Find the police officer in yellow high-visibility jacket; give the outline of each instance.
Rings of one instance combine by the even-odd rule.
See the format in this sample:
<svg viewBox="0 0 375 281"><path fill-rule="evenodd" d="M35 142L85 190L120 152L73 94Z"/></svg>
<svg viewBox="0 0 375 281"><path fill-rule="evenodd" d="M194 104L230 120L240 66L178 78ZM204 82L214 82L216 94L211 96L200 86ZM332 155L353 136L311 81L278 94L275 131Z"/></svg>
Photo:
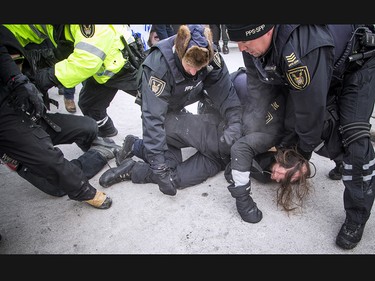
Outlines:
<svg viewBox="0 0 375 281"><path fill-rule="evenodd" d="M3 24L6 28L10 30L23 47L30 43L40 44L48 37L56 47L55 54L60 61L56 63L54 67L41 69L35 73L34 81L42 92L46 92L50 87L61 85L70 88L82 83L83 87L80 92L78 104L83 114L96 120L99 130L99 136L104 137L115 136L118 132L107 113L107 109L119 89L136 96L136 69L130 62L127 55L123 51L125 47L121 38L122 35L130 46L134 48L135 40L128 25L102 25L90 24L84 25L72 24L56 25L48 24L44 25L28 24Z"/></svg>

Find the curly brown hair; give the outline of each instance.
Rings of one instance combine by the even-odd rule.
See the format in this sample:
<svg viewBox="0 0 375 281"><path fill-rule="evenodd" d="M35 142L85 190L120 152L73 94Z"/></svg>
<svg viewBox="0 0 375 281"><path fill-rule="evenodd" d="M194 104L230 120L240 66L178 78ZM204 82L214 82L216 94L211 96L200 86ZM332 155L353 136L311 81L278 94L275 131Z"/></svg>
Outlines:
<svg viewBox="0 0 375 281"><path fill-rule="evenodd" d="M294 148L284 148L278 150L275 156L276 162L280 164L283 168L289 169L286 174L285 178L281 181L281 185L277 188L277 205L282 206L283 210L289 212L303 206L304 200L310 191L310 186L307 179L311 177L311 169L308 161ZM291 179L296 172L300 172L300 176L299 176L297 181Z"/></svg>

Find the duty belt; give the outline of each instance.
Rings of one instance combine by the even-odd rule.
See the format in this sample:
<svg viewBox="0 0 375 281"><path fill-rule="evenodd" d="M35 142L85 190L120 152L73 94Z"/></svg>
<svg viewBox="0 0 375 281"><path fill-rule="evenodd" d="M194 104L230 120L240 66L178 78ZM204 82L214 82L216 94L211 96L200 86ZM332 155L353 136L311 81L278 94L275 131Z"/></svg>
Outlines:
<svg viewBox="0 0 375 281"><path fill-rule="evenodd" d="M46 115L43 115L41 118L56 132L61 132L61 127L59 126L54 122ZM33 117L32 115L31 120L36 123L38 120L34 115Z"/></svg>

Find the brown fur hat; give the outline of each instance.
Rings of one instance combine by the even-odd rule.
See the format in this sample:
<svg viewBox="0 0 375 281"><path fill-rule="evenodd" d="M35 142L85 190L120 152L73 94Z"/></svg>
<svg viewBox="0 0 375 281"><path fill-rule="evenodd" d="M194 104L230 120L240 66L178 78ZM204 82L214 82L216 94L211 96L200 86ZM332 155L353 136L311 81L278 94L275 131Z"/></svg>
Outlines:
<svg viewBox="0 0 375 281"><path fill-rule="evenodd" d="M192 66L197 68L201 68L209 64L213 58L214 53L212 43L212 34L210 28L206 26L202 25L181 25L177 33L175 40L175 49L177 54L181 61L184 58L188 64Z"/></svg>

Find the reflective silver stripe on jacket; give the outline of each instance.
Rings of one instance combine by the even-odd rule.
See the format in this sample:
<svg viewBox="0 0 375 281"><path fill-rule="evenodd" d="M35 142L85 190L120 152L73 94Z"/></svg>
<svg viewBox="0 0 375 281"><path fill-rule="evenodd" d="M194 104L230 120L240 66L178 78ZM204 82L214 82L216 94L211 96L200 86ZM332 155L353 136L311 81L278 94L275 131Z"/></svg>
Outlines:
<svg viewBox="0 0 375 281"><path fill-rule="evenodd" d="M75 47L75 48L83 50L88 52L98 57L102 60L104 61L106 57L106 54L102 51L96 47L92 45L85 42L79 42Z"/></svg>

